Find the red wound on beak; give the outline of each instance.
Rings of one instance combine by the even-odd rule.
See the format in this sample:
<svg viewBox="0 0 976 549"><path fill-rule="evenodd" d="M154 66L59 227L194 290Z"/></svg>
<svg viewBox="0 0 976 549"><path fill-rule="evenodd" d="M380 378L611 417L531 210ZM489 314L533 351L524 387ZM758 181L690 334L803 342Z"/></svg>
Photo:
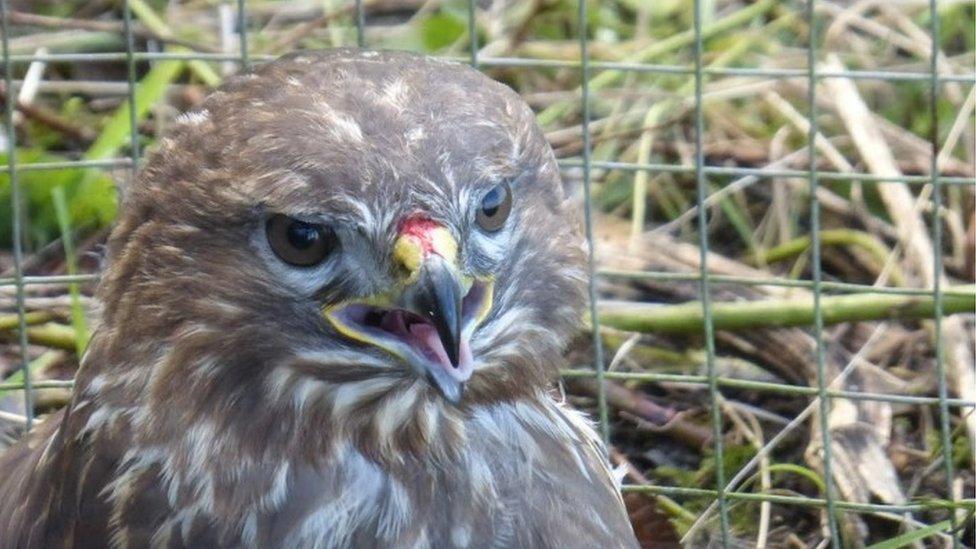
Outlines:
<svg viewBox="0 0 976 549"><path fill-rule="evenodd" d="M411 237L418 242L425 256L435 252L432 234L433 230L444 227L430 218L420 215L414 215L401 221L398 228L398 234L402 237Z"/></svg>

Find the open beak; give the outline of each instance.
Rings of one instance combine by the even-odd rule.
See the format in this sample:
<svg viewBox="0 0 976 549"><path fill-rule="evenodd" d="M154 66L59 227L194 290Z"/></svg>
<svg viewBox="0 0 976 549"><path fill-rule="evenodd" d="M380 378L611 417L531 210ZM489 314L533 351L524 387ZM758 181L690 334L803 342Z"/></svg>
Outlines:
<svg viewBox="0 0 976 549"><path fill-rule="evenodd" d="M458 403L463 395L464 386L473 373L473 358L469 341L475 328L491 309L492 284L490 280L471 279L462 276L457 265L457 245L446 228L422 218L412 224L408 221L401 230L394 249L395 260L403 267L404 279L395 292L360 301L341 303L325 309L326 317L338 331L351 339L381 348L403 359L419 374L425 377L451 402Z"/></svg>
<svg viewBox="0 0 976 549"><path fill-rule="evenodd" d="M405 309L421 316L434 327L450 364L457 370L461 365L462 327L462 305L464 294L461 281L442 258L435 256L423 263L417 282L408 288L404 293Z"/></svg>

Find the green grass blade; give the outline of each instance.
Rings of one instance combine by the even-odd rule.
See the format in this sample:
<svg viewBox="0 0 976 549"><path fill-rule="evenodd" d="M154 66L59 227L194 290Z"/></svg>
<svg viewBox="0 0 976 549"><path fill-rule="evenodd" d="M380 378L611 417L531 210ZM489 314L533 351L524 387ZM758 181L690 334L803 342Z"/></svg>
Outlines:
<svg viewBox="0 0 976 549"><path fill-rule="evenodd" d="M169 85L179 76L186 64L181 60L164 60L156 63L137 85L134 93L135 113L137 122L143 120L152 106L163 98ZM130 142L130 105L127 101L113 113L95 141L83 156L84 160L102 160L114 158L123 146ZM76 190L70 198L72 216L76 219L90 217L98 217L99 212L88 212L79 210L82 206L76 203L76 197L99 196L104 195L104 173L98 170L87 170Z"/></svg>
<svg viewBox="0 0 976 549"><path fill-rule="evenodd" d="M917 529L884 541L868 546L867 549L895 549L908 546L929 536L946 532L951 528L950 521L947 520L925 527Z"/></svg>
<svg viewBox="0 0 976 549"><path fill-rule="evenodd" d="M170 83L178 77L185 64L183 60L164 60L156 63L137 85L134 94L136 107L135 112L137 121L143 120L152 105L162 99ZM113 113L96 140L84 155L84 160L102 160L112 158L123 145L127 144L130 137L130 106L127 101Z"/></svg>
<svg viewBox="0 0 976 549"><path fill-rule="evenodd" d="M52 199L61 231L61 237L66 260L67 271L69 275L77 275L77 267L72 235L71 222L66 198L63 189L56 186L52 191ZM78 283L73 282L68 285L70 297L72 324L74 331L75 348L78 358L82 356L87 345L89 337L89 333L81 301Z"/></svg>
<svg viewBox="0 0 976 549"><path fill-rule="evenodd" d="M54 350L50 350L45 352L28 364L28 370L33 380L35 374L44 370L59 360L62 351ZM24 373L23 369L19 368L2 382L7 385L22 385L24 381ZM3 398L14 391L21 391L22 389L18 388L16 389L0 389L0 398Z"/></svg>
<svg viewBox="0 0 976 549"><path fill-rule="evenodd" d="M825 493L826 489L825 483L821 476L811 469L796 464L782 463L769 465L768 470L772 473L791 473L805 478L815 485L821 494Z"/></svg>
<svg viewBox="0 0 976 549"><path fill-rule="evenodd" d="M155 11L146 3L142 0L128 0L133 14L148 28L157 34L165 38L175 37L175 33ZM215 87L221 82L221 77L207 62L200 60L189 60L187 63L191 71L208 86ZM168 46L165 50L174 53L192 53L191 49L181 46Z"/></svg>

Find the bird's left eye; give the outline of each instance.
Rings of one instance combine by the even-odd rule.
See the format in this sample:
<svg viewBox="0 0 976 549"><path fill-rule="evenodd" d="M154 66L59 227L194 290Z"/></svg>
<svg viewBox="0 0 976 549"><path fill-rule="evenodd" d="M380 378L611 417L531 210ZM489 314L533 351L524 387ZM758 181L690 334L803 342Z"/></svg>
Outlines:
<svg viewBox="0 0 976 549"><path fill-rule="evenodd" d="M476 216L476 223L484 230L490 232L497 231L503 227L511 211L512 203L512 195L510 187L507 183L502 183L494 187L485 194L477 211Z"/></svg>
<svg viewBox="0 0 976 549"><path fill-rule="evenodd" d="M338 241L336 234L332 229L323 225L305 222L284 215L276 214L269 219L266 226L266 234L270 247L281 260L291 265L303 267L309 267L322 262L337 247Z"/></svg>

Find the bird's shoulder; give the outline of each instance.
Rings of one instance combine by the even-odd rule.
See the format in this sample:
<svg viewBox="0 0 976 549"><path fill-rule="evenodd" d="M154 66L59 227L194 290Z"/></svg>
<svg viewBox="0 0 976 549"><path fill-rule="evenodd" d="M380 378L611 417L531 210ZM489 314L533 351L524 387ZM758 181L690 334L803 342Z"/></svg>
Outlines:
<svg viewBox="0 0 976 549"><path fill-rule="evenodd" d="M0 480L0 547L41 547L60 546L83 547L102 545L108 540L110 508L100 494L115 476L118 459L115 436L107 430L92 436L80 435L76 425L88 419L85 412L72 413L70 408L58 412L45 419L35 430L0 456L0 470L4 473Z"/></svg>

